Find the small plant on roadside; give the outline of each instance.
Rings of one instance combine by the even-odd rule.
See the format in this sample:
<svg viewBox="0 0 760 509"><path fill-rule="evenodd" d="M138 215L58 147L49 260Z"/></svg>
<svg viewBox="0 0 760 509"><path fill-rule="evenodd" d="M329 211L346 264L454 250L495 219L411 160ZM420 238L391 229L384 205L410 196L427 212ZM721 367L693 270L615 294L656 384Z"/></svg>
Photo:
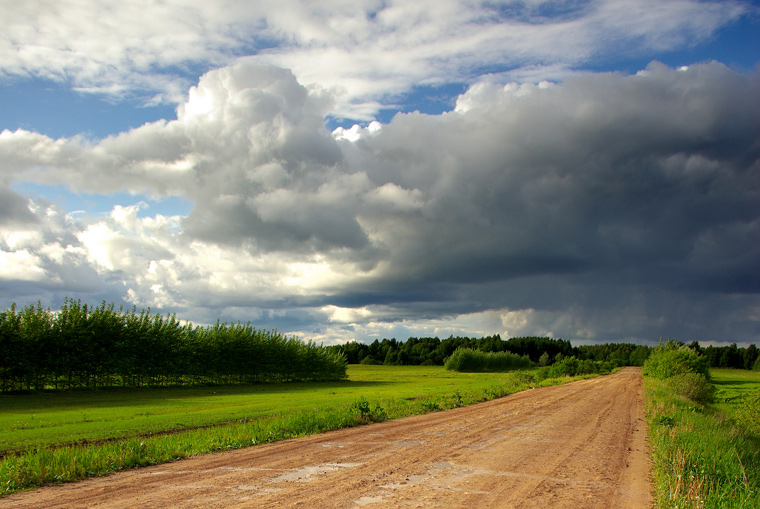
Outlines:
<svg viewBox="0 0 760 509"><path fill-rule="evenodd" d="M672 386L677 394L697 403L704 405L714 401L715 391L714 385L703 375L699 373L684 373L673 376L669 381L670 385Z"/></svg>
<svg viewBox="0 0 760 509"><path fill-rule="evenodd" d="M425 400L421 402L421 404L422 408L427 412L433 412L441 410L441 407L439 401L435 400Z"/></svg>
<svg viewBox="0 0 760 509"><path fill-rule="evenodd" d="M358 413L360 423L365 423L380 422L387 419L387 414L383 408L378 405L372 406L365 398L361 398L355 402L353 406L354 411Z"/></svg>

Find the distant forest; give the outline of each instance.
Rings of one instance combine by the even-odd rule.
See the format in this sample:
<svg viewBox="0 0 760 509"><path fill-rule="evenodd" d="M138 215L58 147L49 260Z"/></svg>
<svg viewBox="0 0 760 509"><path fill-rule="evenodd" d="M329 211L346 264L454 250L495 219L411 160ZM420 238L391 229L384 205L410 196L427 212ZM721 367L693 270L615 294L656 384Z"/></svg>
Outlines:
<svg viewBox="0 0 760 509"><path fill-rule="evenodd" d="M612 343L574 347L566 340L543 337L522 337L503 340L498 334L481 338L451 337L442 340L437 337L410 338L405 341L390 339L374 340L371 344L351 342L326 348L345 356L349 364L422 365L443 365L446 359L459 347L488 352L510 352L520 356L527 355L535 364L548 365L567 357L611 363L617 366L641 366L649 356L652 349L647 346L628 343ZM728 346L716 347L702 347L695 341L687 346L706 357L711 367L743 369L752 369L759 356L760 350L753 344L746 348L740 348L734 343Z"/></svg>

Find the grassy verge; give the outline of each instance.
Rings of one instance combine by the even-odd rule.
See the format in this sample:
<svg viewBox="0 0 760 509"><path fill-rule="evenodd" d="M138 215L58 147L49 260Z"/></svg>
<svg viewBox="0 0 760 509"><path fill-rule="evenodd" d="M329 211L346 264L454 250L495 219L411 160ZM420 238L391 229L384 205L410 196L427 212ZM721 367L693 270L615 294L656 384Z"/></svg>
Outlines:
<svg viewBox="0 0 760 509"><path fill-rule="evenodd" d="M455 373L435 367L350 366L348 383L282 384L266 386L165 389L154 391L112 391L59 394L52 398L47 393L3 397L0 414L0 431L13 430L15 440L23 441L25 450L19 451L17 443L4 438L7 454L0 461L0 496L50 483L67 482L130 468L167 462L199 454L239 448L369 423L451 408L493 399L537 385L553 385L573 380L565 377L538 382L535 374L529 372L481 374ZM170 426L180 418L195 425L197 429L185 430ZM218 422L221 414L227 422ZM69 444L74 441L89 443Z"/></svg>
<svg viewBox="0 0 760 509"><path fill-rule="evenodd" d="M714 402L703 405L677 393L684 393L671 380L661 380L645 377L647 411L658 507L665 508L760 508L760 373L734 370L711 370L712 381L716 388Z"/></svg>

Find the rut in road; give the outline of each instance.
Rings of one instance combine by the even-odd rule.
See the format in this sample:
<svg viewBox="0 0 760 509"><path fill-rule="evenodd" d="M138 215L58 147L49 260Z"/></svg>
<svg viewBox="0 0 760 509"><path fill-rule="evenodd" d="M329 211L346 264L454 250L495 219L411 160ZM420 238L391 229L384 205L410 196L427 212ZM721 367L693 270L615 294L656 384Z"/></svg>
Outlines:
<svg viewBox="0 0 760 509"><path fill-rule="evenodd" d="M553 387L537 388L477 405L223 453L201 456L174 463L130 471L69 485L49 487L0 500L0 507L100 507L117 508L148 507L332 507L559 508L643 508L652 506L641 375L638 368L626 368L615 374Z"/></svg>

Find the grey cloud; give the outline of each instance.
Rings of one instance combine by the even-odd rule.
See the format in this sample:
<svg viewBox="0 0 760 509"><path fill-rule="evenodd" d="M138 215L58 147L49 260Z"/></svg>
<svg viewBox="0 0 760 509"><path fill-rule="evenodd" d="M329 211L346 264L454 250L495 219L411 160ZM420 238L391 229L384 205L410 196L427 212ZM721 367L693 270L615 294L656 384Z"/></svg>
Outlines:
<svg viewBox="0 0 760 509"><path fill-rule="evenodd" d="M716 340L734 333L746 338L757 330L756 310L760 285L756 260L760 258L760 90L758 75L742 76L717 63L695 65L683 72L655 64L635 77L612 74L582 76L548 88L481 86L493 90L478 103L476 86L459 101L471 107L435 118L419 114L399 115L378 134L367 136L346 149L349 164L363 167L372 181L379 185L391 181L401 187L420 190L426 207L419 213L405 217L397 235L387 234L394 241L386 271L378 273L379 302L392 306L395 285L399 307L410 299L438 308L441 294L463 313L489 308L552 309L579 303L573 313L592 316L611 294L644 296L657 304L636 310L622 297L615 299L618 314L632 313L657 322L658 309L663 312L661 334L667 326ZM702 303L697 307L708 317L712 301L721 326L708 326L697 312L681 313L693 297ZM733 311L734 325L726 323L726 308L718 303L728 296L742 312ZM354 305L369 305L378 295L356 292ZM609 327L607 333L620 337L624 327ZM641 327L640 334L655 334L657 327ZM404 291L409 280L419 289L411 294ZM451 283L442 294L441 283ZM355 289L369 284L363 280Z"/></svg>
<svg viewBox="0 0 760 509"><path fill-rule="evenodd" d="M642 76L601 75L578 78L544 90L535 89L523 96L508 92L484 108L432 119L419 115L399 116L377 136L356 147L368 159L368 175L379 183L390 177L400 185L419 188L430 205L423 223L433 228L418 233L427 239L433 259L462 251L456 247L461 244L476 252L491 251L505 257L549 254L601 264L651 263L652 259L685 261L700 236L732 224L750 224L758 218L757 141L760 137L757 77L742 77L717 64L706 64L681 72L654 65Z"/></svg>
<svg viewBox="0 0 760 509"><path fill-rule="evenodd" d="M2 183L0 183L0 226L21 225L33 224L37 222L37 218L30 210L28 204L28 200L11 189Z"/></svg>

